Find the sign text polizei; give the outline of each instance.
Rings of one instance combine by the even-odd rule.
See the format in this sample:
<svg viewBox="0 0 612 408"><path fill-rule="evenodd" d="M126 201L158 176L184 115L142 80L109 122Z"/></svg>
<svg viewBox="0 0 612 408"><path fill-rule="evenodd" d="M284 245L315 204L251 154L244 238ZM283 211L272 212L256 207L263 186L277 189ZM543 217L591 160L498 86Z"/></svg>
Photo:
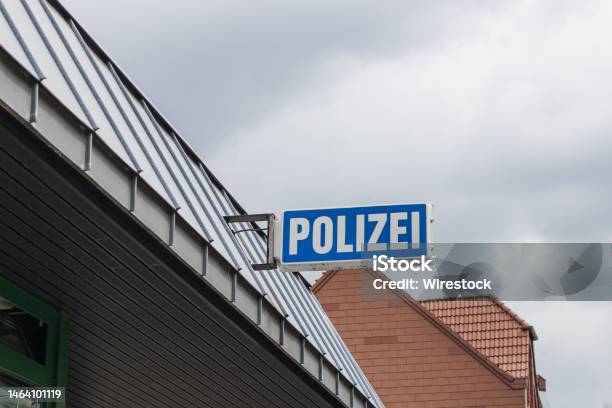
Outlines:
<svg viewBox="0 0 612 408"><path fill-rule="evenodd" d="M381 255L394 256L399 258L416 257L426 254L427 244L430 240L431 204L401 204L359 207L292 210L283 212L277 249L282 269L288 270L321 270L354 266L372 259L372 255Z"/></svg>

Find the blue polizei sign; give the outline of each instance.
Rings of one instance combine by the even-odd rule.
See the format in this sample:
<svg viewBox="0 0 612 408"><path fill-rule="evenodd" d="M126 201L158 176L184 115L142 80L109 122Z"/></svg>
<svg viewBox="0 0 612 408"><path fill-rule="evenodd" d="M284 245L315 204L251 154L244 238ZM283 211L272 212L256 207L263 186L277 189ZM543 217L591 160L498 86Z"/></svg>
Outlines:
<svg viewBox="0 0 612 408"><path fill-rule="evenodd" d="M291 210L283 212L279 227L280 233L276 235L277 241L275 246L282 270L321 270L356 266L372 260L372 255L386 255L398 258L409 258L427 255L427 245L431 240L431 219L432 205L427 203L418 204L400 204L358 207Z"/></svg>

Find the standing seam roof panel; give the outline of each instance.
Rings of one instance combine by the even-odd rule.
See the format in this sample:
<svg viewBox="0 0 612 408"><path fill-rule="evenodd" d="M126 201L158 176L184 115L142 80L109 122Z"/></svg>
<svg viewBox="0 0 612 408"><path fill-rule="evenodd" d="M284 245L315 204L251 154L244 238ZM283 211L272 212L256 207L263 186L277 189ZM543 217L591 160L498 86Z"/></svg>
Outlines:
<svg viewBox="0 0 612 408"><path fill-rule="evenodd" d="M150 171L150 165L139 144L136 140L138 136L131 130L131 124L125 114L124 109L118 97L120 91L116 85L105 61L101 60L95 53L88 52L88 55L100 81L103 85L104 92L100 93L103 97L105 105L116 127L117 136L124 146L127 153L135 169L139 172Z"/></svg>
<svg viewBox="0 0 612 408"><path fill-rule="evenodd" d="M203 212L206 219L209 222L212 229L211 231L215 233L215 240L221 242L221 245L217 245L217 248L221 247L222 251L234 262L235 266L238 270L242 270L242 265L238 264L235 256L231 253L231 249L227 244L226 238L221 235L223 229L218 226L216 222L220 221L212 216L208 206L210 206L210 202L206 205L205 200L206 195L197 184L192 181L193 177L193 173L185 159L184 152L181 147L180 144L176 143L176 138L174 134L170 134L170 148L174 150L174 158L179 167L184 180L187 182L188 190L194 198Z"/></svg>
<svg viewBox="0 0 612 408"><path fill-rule="evenodd" d="M77 33L72 29L72 23L69 24L64 22L68 29L63 31L65 39L72 53L73 58L78 65L80 73L84 80L95 103L90 106L90 110L96 120L99 127L95 132L100 141L114 151L124 162L129 167L133 169L133 165L118 136L118 132L104 103L98 90L103 88L95 70L91 63L86 50L80 40ZM62 26L63 19L57 18L58 26ZM88 94L84 92L87 98Z"/></svg>
<svg viewBox="0 0 612 408"><path fill-rule="evenodd" d="M221 213L228 215L235 215L234 211L228 209L224 200L224 194L214 185L207 172L199 163L198 165L199 173L205 180L208 187L212 190L215 201L213 201L213 205L218 204L218 208ZM279 300L276 288L268 284L268 276L264 271L261 275L264 286L266 288L265 293L273 295L267 297L274 307L285 316L287 316L287 310ZM248 263L249 258L245 252L246 248L243 242L238 242L243 238L238 234L232 234L232 240L236 248L240 254L243 262ZM226 227L229 228L226 223Z"/></svg>
<svg viewBox="0 0 612 408"><path fill-rule="evenodd" d="M14 22L22 36L24 41L40 66L44 68L44 84L52 93L84 123L88 123L82 111L64 79L32 21L20 1L3 1L3 4L11 18Z"/></svg>
<svg viewBox="0 0 612 408"><path fill-rule="evenodd" d="M266 291L259 278L252 268L249 262L245 262L245 258L240 250L240 246L235 242L235 238L228 225L223 220L223 215L216 204L211 194L207 188L207 184L201 180L201 174L198 170L195 163L189 158L176 137L173 137L174 144L181 154L182 159L186 164L192 177L196 180L197 187L201 193L199 196L205 196L207 201L212 207L215 216L213 217L209 214L216 232L232 259L239 267L240 273L259 289L260 293L265 295ZM240 254L240 262L234 255L234 250L238 250ZM250 272L247 275L246 271Z"/></svg>
<svg viewBox="0 0 612 408"><path fill-rule="evenodd" d="M6 10L2 1L0 0L0 38L4 39L3 45L6 47L6 51L22 65L31 75L39 80L43 79L43 75L23 39L17 27Z"/></svg>
<svg viewBox="0 0 612 408"><path fill-rule="evenodd" d="M142 132L148 136L145 138L141 138L143 149L157 177L161 183L169 198L175 211L180 207L167 180L170 180L170 174L165 170L165 166L158 164L163 160L160 156L160 151L146 125L142 116L136 107L138 103L127 90L114 70L110 65L114 78L130 108L128 113L138 128Z"/></svg>
<svg viewBox="0 0 612 408"><path fill-rule="evenodd" d="M94 53L84 41L75 25L71 23L72 30L75 37L79 43L81 47L74 47L75 55L79 55L79 49L82 53L82 57L79 58L81 66L86 73L91 87L91 91L94 96L107 124L110 128L104 127L96 131L105 144L115 151L129 167L136 171L139 169L132 153L123 136L115 119L118 115L114 110L116 108L99 73L99 69L96 61L96 57Z"/></svg>
<svg viewBox="0 0 612 408"><path fill-rule="evenodd" d="M87 123L94 129L98 127L82 97L80 91L73 81L73 78L80 78L79 74L71 77L69 72L73 67L67 68L64 62L70 63L62 43L48 18L48 16L42 8L41 4L35 1L29 2L25 0L20 1L36 29L48 52L60 73L62 78L80 109L77 111L85 118L84 122Z"/></svg>
<svg viewBox="0 0 612 408"><path fill-rule="evenodd" d="M180 205L180 209L176 212L181 215L189 225L197 231L204 238L210 242L211 237L209 232L212 228L208 220L204 220L201 213L196 210L196 201L193 193L189 191L188 186L178 161L178 153L172 143L171 137L156 120L145 102L143 106L149 121L153 126L161 142L160 149L163 145L163 149L166 158L166 162L170 167L168 170L176 187L180 194L176 196L177 200Z"/></svg>
<svg viewBox="0 0 612 408"><path fill-rule="evenodd" d="M129 98L129 102L135 114L139 120L144 133L147 137L148 141L155 151L150 153L158 158L157 165L158 169L166 183L169 190L174 200L176 205L175 209L178 210L182 205L182 194L174 177L173 170L170 164L171 159L170 154L166 149L164 145L161 141L155 126L151 121L149 115L144 106L145 102L137 99L132 93L127 90L126 96Z"/></svg>
<svg viewBox="0 0 612 408"><path fill-rule="evenodd" d="M174 168L171 172L173 179L181 193L181 197L184 203L178 213L182 215L187 215L187 221L191 220L192 226L204 232L204 236L207 240L216 239L212 234L213 227L210 219L203 210L201 202L193 191L185 169L179 158L180 154L177 150L173 142L173 136L164 129L156 120L146 104L143 104L150 121L153 125L171 159L167 162ZM214 247L224 254L224 249L217 245Z"/></svg>

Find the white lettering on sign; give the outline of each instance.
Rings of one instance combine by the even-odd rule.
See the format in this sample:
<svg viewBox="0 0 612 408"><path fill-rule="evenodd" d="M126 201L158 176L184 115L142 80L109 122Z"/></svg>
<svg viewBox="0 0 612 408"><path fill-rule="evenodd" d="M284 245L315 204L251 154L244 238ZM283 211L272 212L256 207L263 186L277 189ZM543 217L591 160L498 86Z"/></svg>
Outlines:
<svg viewBox="0 0 612 408"><path fill-rule="evenodd" d="M356 216L356 251L361 252L363 252L365 243L364 234L365 229L364 225L365 221L365 216L362 214L360 214Z"/></svg>
<svg viewBox="0 0 612 408"><path fill-rule="evenodd" d="M308 219L304 218L292 218L290 221L290 240L289 253L293 255L297 254L298 250L298 241L303 240L307 238L310 232L310 227Z"/></svg>
<svg viewBox="0 0 612 408"><path fill-rule="evenodd" d="M337 219L338 230L337 235L337 251L340 253L349 252L353 252L353 244L346 244L345 228L346 228L346 216L338 216Z"/></svg>
<svg viewBox="0 0 612 408"><path fill-rule="evenodd" d="M387 220L387 213L382 213L380 214L369 214L368 221L372 221L376 222L376 224L368 242L368 250L373 251L386 249L386 244L379 244L378 242L381 235L383 229Z"/></svg>
<svg viewBox="0 0 612 408"><path fill-rule="evenodd" d="M412 231L412 238L413 248L418 248L420 247L419 242L420 244L420 229L418 228L413 228ZM413 212L412 215L412 225L419 225L420 221L420 214L417 212Z"/></svg>
<svg viewBox="0 0 612 408"><path fill-rule="evenodd" d="M332 249L333 243L333 222L330 217L324 216L315 219L313 226L313 250L319 254L323 254L327 253ZM321 241L323 236L323 243Z"/></svg>
<svg viewBox="0 0 612 408"><path fill-rule="evenodd" d="M399 236L406 233L406 226L399 226L399 221L408 219L408 212L401 212L397 213L391 213L390 236L390 242L398 246L392 249L407 249L409 245L405 242L399 242Z"/></svg>
<svg viewBox="0 0 612 408"><path fill-rule="evenodd" d="M354 245L348 238L346 232L347 221L344 215L336 216L335 223L330 216L322 216L315 218L311 225L309 219L299 217L291 218L289 225L289 254L294 255L298 253L299 242L307 240L312 233L312 249L318 254L327 254L332 250L335 240L337 253L344 253L370 251L378 251L390 249L408 249L408 240L400 241L400 237L407 235L407 227L405 223L410 220L413 227L410 235L413 243L417 247L420 238L419 227L420 218L418 212L395 212L393 213L376 213L368 214L367 219L363 214L355 215ZM370 223L368 227L373 227L367 241L367 248L365 248L365 240L366 223ZM382 233L389 222L388 236L382 237Z"/></svg>

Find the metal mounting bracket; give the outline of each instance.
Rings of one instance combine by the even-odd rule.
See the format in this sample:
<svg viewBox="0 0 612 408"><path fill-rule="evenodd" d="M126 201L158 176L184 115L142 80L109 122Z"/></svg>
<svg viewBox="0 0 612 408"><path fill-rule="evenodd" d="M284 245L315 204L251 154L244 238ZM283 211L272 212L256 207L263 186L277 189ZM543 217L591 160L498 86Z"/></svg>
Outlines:
<svg viewBox="0 0 612 408"><path fill-rule="evenodd" d="M229 224L236 223L249 223L253 228L240 229L235 231L230 227L230 229L234 235L249 231L256 231L264 234L267 240L266 251L266 263L252 264L253 270L270 270L275 269L279 266L274 256L274 229L276 218L274 214L270 213L265 213L263 214L247 214L224 216L225 221ZM261 222L263 221L267 222L267 228L262 228L255 222ZM267 230L267 234L263 232Z"/></svg>

